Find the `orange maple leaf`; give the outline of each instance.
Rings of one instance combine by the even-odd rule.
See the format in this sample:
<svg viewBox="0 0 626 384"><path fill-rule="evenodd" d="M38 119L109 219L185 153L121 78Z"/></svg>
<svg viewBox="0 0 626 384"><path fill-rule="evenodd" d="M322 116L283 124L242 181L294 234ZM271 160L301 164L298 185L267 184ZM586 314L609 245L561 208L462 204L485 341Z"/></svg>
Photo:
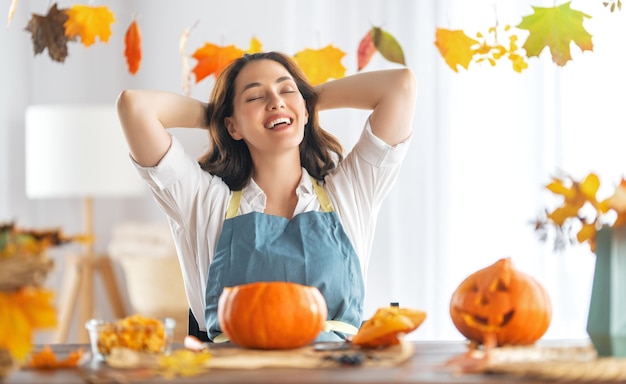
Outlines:
<svg viewBox="0 0 626 384"><path fill-rule="evenodd" d="M440 28L436 28L436 38L435 43L441 55L445 60L446 63L453 71L458 72L458 64L466 69L467 69L476 52L472 47L480 43L476 40L467 36L463 30L451 30Z"/></svg>
<svg viewBox="0 0 626 384"><path fill-rule="evenodd" d="M345 77L346 69L341 62L346 53L331 45L329 45L319 50L305 49L295 54L294 59L305 74L312 85L317 85L325 82L331 79L336 79Z"/></svg>
<svg viewBox="0 0 626 384"><path fill-rule="evenodd" d="M240 49L233 45L223 47L210 43L206 43L204 46L195 51L191 56L198 61L198 62L192 70L195 76L196 83L211 75L214 75L216 79L226 67L234 60L242 56L244 52Z"/></svg>
<svg viewBox="0 0 626 384"><path fill-rule="evenodd" d="M27 365L28 367L36 369L48 369L69 368L76 367L80 359L83 355L83 350L80 349L70 352L65 359L58 359L56 355L52 350L48 344L41 351L32 354Z"/></svg>
<svg viewBox="0 0 626 384"><path fill-rule="evenodd" d="M138 25L137 20L134 18L127 30L125 37L125 51L124 53L127 60L128 68L129 72L134 75L139 69L142 57L141 40L141 32Z"/></svg>
<svg viewBox="0 0 626 384"><path fill-rule="evenodd" d="M96 36L103 42L107 42L112 33L110 25L116 20L114 15L107 6L102 6L94 7L82 5L75 5L65 11L69 18L65 23L65 34L71 37L80 36L83 45L87 47L95 43Z"/></svg>
<svg viewBox="0 0 626 384"><path fill-rule="evenodd" d="M192 70L196 79L196 83L211 75L217 78L226 67L233 61L240 57L245 53L255 53L261 51L261 43L257 38L251 38L250 47L246 52L234 45L224 46L219 46L211 43L207 43L202 47L198 49L192 54L192 58L199 61Z"/></svg>
<svg viewBox="0 0 626 384"><path fill-rule="evenodd" d="M0 348L4 348L8 350L16 360L20 361L25 358L32 347L32 338L34 329L39 328L48 328L56 326L56 315L55 310L51 303L52 301L53 293L45 290L34 288L24 288L12 293L0 292L0 323L3 329L9 330L0 332Z"/></svg>

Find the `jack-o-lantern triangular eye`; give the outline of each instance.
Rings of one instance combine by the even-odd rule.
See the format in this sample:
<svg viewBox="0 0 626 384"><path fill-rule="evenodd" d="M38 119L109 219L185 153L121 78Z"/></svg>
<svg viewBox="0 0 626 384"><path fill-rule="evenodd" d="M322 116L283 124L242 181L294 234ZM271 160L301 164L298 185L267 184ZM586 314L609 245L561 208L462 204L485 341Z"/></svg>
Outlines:
<svg viewBox="0 0 626 384"><path fill-rule="evenodd" d="M501 279L498 279L497 281L496 288L495 290L499 292L508 292L509 290L508 288Z"/></svg>

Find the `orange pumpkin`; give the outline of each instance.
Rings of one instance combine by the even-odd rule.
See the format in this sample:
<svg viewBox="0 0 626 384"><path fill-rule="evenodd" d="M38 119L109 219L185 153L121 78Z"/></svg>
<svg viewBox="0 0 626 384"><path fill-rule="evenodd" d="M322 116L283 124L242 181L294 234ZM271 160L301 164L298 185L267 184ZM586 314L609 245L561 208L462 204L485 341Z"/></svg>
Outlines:
<svg viewBox="0 0 626 384"><path fill-rule="evenodd" d="M523 345L532 344L542 337L547 330L551 321L552 308L548 294L539 282L532 277L513 268L510 258L502 258L492 265L473 273L463 281L453 294L450 305L450 314L456 328L471 341L491 347L506 345Z"/></svg>
<svg viewBox="0 0 626 384"><path fill-rule="evenodd" d="M224 288L218 302L218 321L223 333L234 343L243 347L258 349L289 349L303 346L314 341L324 326L327 318L327 306L324 298L318 288L287 282L256 282L237 286Z"/></svg>
<svg viewBox="0 0 626 384"><path fill-rule="evenodd" d="M352 339L352 344L368 348L374 348L399 344L399 336L413 331L423 322L426 316L425 312L418 310L406 308L401 308L393 305L389 307L379 308L374 315L362 325L358 332Z"/></svg>

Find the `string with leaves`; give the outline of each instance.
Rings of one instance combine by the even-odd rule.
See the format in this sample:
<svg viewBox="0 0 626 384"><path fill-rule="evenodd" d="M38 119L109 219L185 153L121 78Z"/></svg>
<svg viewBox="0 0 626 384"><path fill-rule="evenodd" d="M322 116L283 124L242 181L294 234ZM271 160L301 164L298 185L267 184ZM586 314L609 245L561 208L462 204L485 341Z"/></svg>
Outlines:
<svg viewBox="0 0 626 384"><path fill-rule="evenodd" d="M68 43L81 42L86 48L97 42L107 43L112 35L111 25L116 21L115 15L107 6L77 5L60 9L54 2L45 15L33 14L24 30L30 32L35 56L47 50L51 59L63 63L68 56ZM217 77L229 63L247 53L253 53L262 51L262 43L256 37L252 37L249 48L240 48L233 44L221 46L208 41L189 55L187 51L187 43L192 29L199 22L195 22L193 26L184 30L180 37L178 53L182 56L181 85L185 93L189 95L193 76L196 84L209 76ZM316 85L332 79L344 77L347 69L342 62L347 53L331 44L318 49L305 48L292 55L312 84ZM361 41L358 48L358 71L362 70L376 52L380 52L385 59L391 62L406 65L402 47L391 33L378 27L371 27ZM129 73L135 75L139 71L142 58L142 35L136 13L126 31L124 38L125 49L124 54ZM9 27L14 16L18 1L12 0L8 17ZM192 69L189 63L189 58L195 59L197 63Z"/></svg>
<svg viewBox="0 0 626 384"><path fill-rule="evenodd" d="M504 50L504 45L495 50L498 56L485 60L493 65L498 58L508 52L510 58L513 62L513 69L517 72L521 72L528 67L522 63L528 59L538 57L547 48L550 52L552 60L556 65L562 67L572 60L570 47L572 42L582 51L593 51L592 35L585 29L584 22L593 16L571 7L571 0L562 4L549 7L532 6L533 13L522 17L522 21L515 25L507 23L504 29L510 35L509 48ZM481 57L485 52L492 52L493 45L489 46L468 36L464 30L458 29L453 30L439 27L436 31L435 42L440 54L450 68L456 72L461 68L469 69L469 64L482 62ZM612 12L621 10L621 0L605 0L602 4ZM498 23L489 29L489 34L493 34L497 42ZM526 39L522 41L519 36L527 34Z"/></svg>

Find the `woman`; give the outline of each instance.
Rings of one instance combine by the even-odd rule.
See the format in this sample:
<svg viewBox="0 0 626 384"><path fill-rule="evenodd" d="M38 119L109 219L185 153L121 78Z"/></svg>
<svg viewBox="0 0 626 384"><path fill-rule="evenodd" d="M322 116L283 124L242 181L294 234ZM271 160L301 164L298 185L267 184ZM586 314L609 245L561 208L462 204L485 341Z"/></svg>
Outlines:
<svg viewBox="0 0 626 384"><path fill-rule="evenodd" d="M365 275L379 206L395 180L410 137L416 91L414 75L408 68L361 73L312 87L292 59L283 54L271 52L245 56L233 62L218 78L208 104L184 96L158 91L122 91L117 102L118 112L134 163L140 175L150 187L157 202L168 218L177 247L190 307L190 332L203 339L217 340L221 337L217 315L217 300L224 287L256 281L282 280L319 287L327 302L330 320L346 323L354 330L361 325ZM344 160L340 143L319 126L317 112L334 108L355 108L372 110L359 141ZM165 130L173 127L205 128L209 130L210 150L198 162L187 155L178 140ZM333 339L334 333L320 335L319 340ZM193 329L195 319L199 329Z"/></svg>

